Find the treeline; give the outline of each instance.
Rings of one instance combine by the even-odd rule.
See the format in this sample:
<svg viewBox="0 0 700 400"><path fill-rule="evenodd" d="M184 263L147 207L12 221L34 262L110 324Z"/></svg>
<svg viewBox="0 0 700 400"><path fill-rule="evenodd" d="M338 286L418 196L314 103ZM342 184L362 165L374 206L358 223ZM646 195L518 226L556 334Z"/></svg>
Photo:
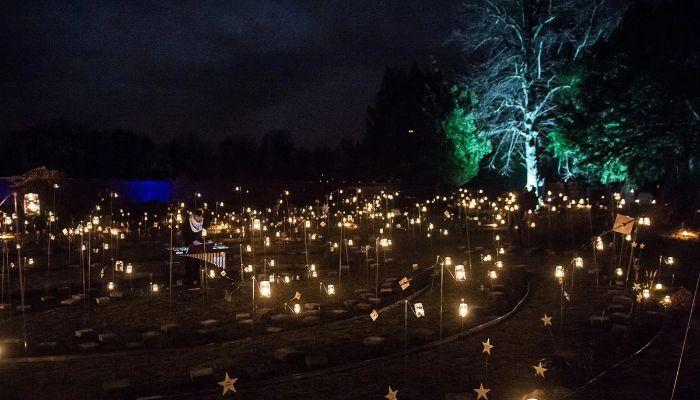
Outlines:
<svg viewBox="0 0 700 400"><path fill-rule="evenodd" d="M548 46L561 42L570 50L570 28L580 30L586 44L578 58L564 57L564 51L541 55L549 66L541 72L518 68L519 77L513 78L510 64L492 65L478 61L478 52L465 59L471 73L464 76L442 72L434 61L407 69L387 68L374 102L367 109L366 131L360 141L343 140L337 147L299 148L294 138L304 132L271 131L258 138L231 135L217 141L195 134L173 138L163 143L154 142L149 136L121 130L93 130L63 122L0 135L0 175L14 175L42 165L73 177L122 178L194 178L242 180L330 180L394 181L400 184L437 185L460 185L476 179L479 184L493 185L496 179L514 186L537 186L541 191L543 183L574 179L597 185L623 185L651 190L663 189L691 202L696 197L700 178L700 26L700 4L691 0L669 0L658 2L636 2L619 14L603 15L604 28L595 43L588 41L588 32L569 11L573 4L592 5L588 2L555 1L552 10L539 3L494 0L510 13L526 11L543 22ZM531 62L517 46L508 50L525 66ZM502 31L502 46L514 46L509 28ZM489 25L488 7L476 9L484 24ZM562 16L560 24L550 25L552 12ZM520 30L542 39L524 24ZM534 98L541 105L528 112ZM574 18L570 27L562 17Z"/></svg>
<svg viewBox="0 0 700 400"><path fill-rule="evenodd" d="M0 135L0 175L5 176L17 175L39 166L63 172L67 177L86 178L153 179L174 178L247 180L252 179L298 179L303 180L355 176L352 172L357 165L358 145L345 139L335 148L318 147L313 149L303 149L296 145L292 132L284 130L271 131L259 139L243 136L228 136L216 141L197 135L178 136L161 143L156 142L149 136L125 130L94 130L69 122L55 122L46 125Z"/></svg>
<svg viewBox="0 0 700 400"><path fill-rule="evenodd" d="M282 129L269 132L259 138L231 135L218 140L195 134L175 137L163 142L156 142L150 136L126 130L95 130L71 122L61 121L0 135L0 176L18 175L38 166L60 171L69 177L84 178L157 179L176 178L246 180L307 180L340 181L347 180L378 181L425 185L462 184L478 173L480 158L456 157L453 148L466 137L450 139L445 132L460 132L462 111L471 101L432 63L424 68L415 65L408 70L388 67L374 104L368 107L367 127L364 137L357 142L345 138L335 147L321 146L310 149L302 148L295 142L295 133Z"/></svg>

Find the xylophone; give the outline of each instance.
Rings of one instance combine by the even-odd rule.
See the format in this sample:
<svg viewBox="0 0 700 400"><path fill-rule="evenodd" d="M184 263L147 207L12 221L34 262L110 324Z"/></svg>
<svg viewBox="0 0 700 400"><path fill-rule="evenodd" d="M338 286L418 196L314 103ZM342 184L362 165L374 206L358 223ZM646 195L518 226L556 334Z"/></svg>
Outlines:
<svg viewBox="0 0 700 400"><path fill-rule="evenodd" d="M207 242L208 243L198 245L174 247L172 249L174 255L197 259L214 266L218 268L218 276L233 281L233 279L227 276L226 267L226 255L225 251L230 249L229 247L219 243ZM170 250L166 246L166 251Z"/></svg>

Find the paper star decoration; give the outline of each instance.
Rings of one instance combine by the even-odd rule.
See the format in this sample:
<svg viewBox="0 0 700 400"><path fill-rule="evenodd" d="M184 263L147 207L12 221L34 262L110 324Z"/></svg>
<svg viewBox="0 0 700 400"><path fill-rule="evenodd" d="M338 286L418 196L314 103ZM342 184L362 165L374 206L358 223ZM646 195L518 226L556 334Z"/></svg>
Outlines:
<svg viewBox="0 0 700 400"><path fill-rule="evenodd" d="M640 293L639 292L636 296L636 301L637 303L641 303L642 299L643 299L643 295Z"/></svg>
<svg viewBox="0 0 700 400"><path fill-rule="evenodd" d="M544 374L548 369L543 366L542 362L538 362L540 363L536 366L533 366L534 370L535 368L535 373L536 377L538 375L542 377L543 379L545 376L545 374Z"/></svg>
<svg viewBox="0 0 700 400"><path fill-rule="evenodd" d="M392 390L392 389L389 385L388 391L389 389L389 393L388 394L384 396L387 400L397 400L397 396L398 390Z"/></svg>
<svg viewBox="0 0 700 400"><path fill-rule="evenodd" d="M636 291L640 291L641 289L641 285L638 283L634 283L633 286L633 290Z"/></svg>
<svg viewBox="0 0 700 400"><path fill-rule="evenodd" d="M483 348L482 354L484 352L488 354L490 357L491 353L490 352L491 350L494 346L490 344L490 338L488 338L486 342L482 342Z"/></svg>
<svg viewBox="0 0 700 400"><path fill-rule="evenodd" d="M549 316L545 313L543 318L540 319L543 321L545 327L549 325L550 326L552 325L551 321L552 317Z"/></svg>
<svg viewBox="0 0 700 400"><path fill-rule="evenodd" d="M222 396L227 394L229 391L236 392L234 385L237 380L237 378L235 378L231 379L228 374L227 372L225 375L225 380L220 382L218 382L218 385L222 386L223 390L223 392Z"/></svg>
<svg viewBox="0 0 700 400"><path fill-rule="evenodd" d="M483 383L480 383L480 387L477 389L473 389L477 394L477 400L482 399L482 398L488 400L487 393L492 389L488 389L484 388Z"/></svg>

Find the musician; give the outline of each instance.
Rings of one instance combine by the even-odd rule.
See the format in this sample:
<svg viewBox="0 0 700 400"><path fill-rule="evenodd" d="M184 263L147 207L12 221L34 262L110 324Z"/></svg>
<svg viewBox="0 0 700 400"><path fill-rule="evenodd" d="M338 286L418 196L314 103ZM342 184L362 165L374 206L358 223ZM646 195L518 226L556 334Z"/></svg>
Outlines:
<svg viewBox="0 0 700 400"><path fill-rule="evenodd" d="M186 245L191 247L201 245L205 242L202 237L202 232L204 225L204 214L202 209L196 209L183 224L181 229L182 235ZM199 261L193 258L185 257L185 285L191 287L195 287L198 285L199 273Z"/></svg>

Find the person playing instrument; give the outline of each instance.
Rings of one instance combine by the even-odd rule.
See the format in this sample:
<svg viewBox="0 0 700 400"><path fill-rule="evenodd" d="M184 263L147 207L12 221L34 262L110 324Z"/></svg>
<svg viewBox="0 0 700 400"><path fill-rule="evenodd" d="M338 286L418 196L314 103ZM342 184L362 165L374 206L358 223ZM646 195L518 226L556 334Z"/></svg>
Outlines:
<svg viewBox="0 0 700 400"><path fill-rule="evenodd" d="M202 237L202 231L204 223L204 214L202 209L196 209L183 224L181 231L186 245L189 246L196 246L201 245L204 241ZM185 285L191 287L195 287L198 285L199 273L199 263L196 259L187 257L185 260Z"/></svg>

